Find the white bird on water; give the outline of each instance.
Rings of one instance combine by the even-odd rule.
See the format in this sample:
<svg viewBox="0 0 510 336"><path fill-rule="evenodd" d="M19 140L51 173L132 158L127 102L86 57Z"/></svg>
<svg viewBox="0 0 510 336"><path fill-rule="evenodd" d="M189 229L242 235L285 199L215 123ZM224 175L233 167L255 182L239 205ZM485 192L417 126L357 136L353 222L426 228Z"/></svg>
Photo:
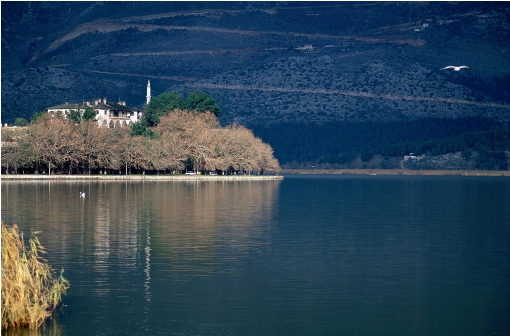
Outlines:
<svg viewBox="0 0 510 336"><path fill-rule="evenodd" d="M80 197L85 198L85 192L80 191Z"/></svg>
<svg viewBox="0 0 510 336"><path fill-rule="evenodd" d="M447 66L439 70L452 69L455 71L460 71L462 69L469 69L469 67L464 65L460 66Z"/></svg>

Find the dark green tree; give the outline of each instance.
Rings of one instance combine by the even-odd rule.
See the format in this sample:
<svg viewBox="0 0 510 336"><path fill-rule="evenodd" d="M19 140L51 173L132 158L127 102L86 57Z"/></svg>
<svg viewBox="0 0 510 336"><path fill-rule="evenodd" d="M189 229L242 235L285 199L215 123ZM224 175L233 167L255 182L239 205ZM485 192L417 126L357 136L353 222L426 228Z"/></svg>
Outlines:
<svg viewBox="0 0 510 336"><path fill-rule="evenodd" d="M186 99L186 109L193 111L200 111L198 112L211 111L217 118L221 113L221 109L217 104L214 98L204 92L196 91L189 94Z"/></svg>
<svg viewBox="0 0 510 336"><path fill-rule="evenodd" d="M181 94L177 94L173 92L168 92L152 98L149 104L145 106L145 111L144 118L147 127L151 127L156 125L160 122L160 117L164 116L166 113L171 111L177 108L181 109L185 108L185 102L183 97Z"/></svg>
<svg viewBox="0 0 510 336"><path fill-rule="evenodd" d="M87 107L84 112L82 118L82 119L86 121L87 120L93 120L95 118L96 114L96 113L93 108Z"/></svg>
<svg viewBox="0 0 510 336"><path fill-rule="evenodd" d="M34 113L32 117L31 118L31 122L34 122L35 121L40 117L47 113L47 111L45 110L42 111Z"/></svg>
<svg viewBox="0 0 510 336"><path fill-rule="evenodd" d="M16 118L14 122L14 126L26 126L27 124L27 120L25 118L19 117L17 118Z"/></svg>
<svg viewBox="0 0 510 336"><path fill-rule="evenodd" d="M73 109L74 110L70 110L66 115L66 118L71 121L75 123L79 123L81 120L81 116L79 110Z"/></svg>
<svg viewBox="0 0 510 336"><path fill-rule="evenodd" d="M130 132L131 136L144 136L152 139L156 139L159 137L157 133L155 133L152 129L147 127L147 124L145 120L141 120L141 121L134 123L133 122L130 126Z"/></svg>
<svg viewBox="0 0 510 336"><path fill-rule="evenodd" d="M146 122L143 120L130 124L130 134L133 136L139 136L144 135L145 131L146 133L147 127Z"/></svg>
<svg viewBox="0 0 510 336"><path fill-rule="evenodd" d="M361 153L361 160L364 162L368 162L375 155L373 150L369 148L364 148Z"/></svg>
<svg viewBox="0 0 510 336"><path fill-rule="evenodd" d="M341 155L338 161L338 163L343 164L347 164L355 160L357 156L355 153L350 152L346 152Z"/></svg>

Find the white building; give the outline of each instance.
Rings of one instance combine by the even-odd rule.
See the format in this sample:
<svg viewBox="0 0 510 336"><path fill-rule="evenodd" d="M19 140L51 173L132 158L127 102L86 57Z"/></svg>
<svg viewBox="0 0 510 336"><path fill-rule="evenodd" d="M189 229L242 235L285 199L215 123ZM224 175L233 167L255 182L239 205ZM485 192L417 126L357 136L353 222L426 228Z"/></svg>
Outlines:
<svg viewBox="0 0 510 336"><path fill-rule="evenodd" d="M71 104L67 103L47 108L48 113L63 113L64 115L68 113L72 110L77 110L82 114L84 113L86 108L91 108L95 111L96 115L94 119L98 124L99 127L106 127L110 128L127 126L142 119L143 112L139 109L127 106L125 101L120 101L116 103L107 101L106 98L97 99L93 102L86 102L78 104ZM150 85L150 81L148 81L147 90L147 103L149 103L151 98Z"/></svg>

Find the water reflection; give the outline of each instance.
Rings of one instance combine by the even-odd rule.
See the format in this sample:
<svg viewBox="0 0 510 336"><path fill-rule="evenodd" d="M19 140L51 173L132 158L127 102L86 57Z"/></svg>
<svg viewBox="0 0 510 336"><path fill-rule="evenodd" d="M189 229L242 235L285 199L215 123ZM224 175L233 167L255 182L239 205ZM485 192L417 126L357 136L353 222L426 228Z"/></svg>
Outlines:
<svg viewBox="0 0 510 336"><path fill-rule="evenodd" d="M150 318L153 301L153 288L154 270L165 278L172 277L176 282L185 281L187 276L199 277L213 274L218 264L219 255L229 249L227 259L234 261L264 242L270 229L270 219L273 215L274 200L277 195L280 181L212 182L185 181L181 182L82 182L40 181L36 182L2 181L2 219L7 223L16 222L22 231L28 232L30 228L41 231L39 238L48 251L48 259L55 268L64 268L66 277L71 280L72 300L81 300L80 296L94 296L95 301L71 302L64 312L68 316L73 316L77 308L91 312L91 322L103 323L105 311L115 315L115 307L121 306L127 312L133 311L142 301L146 321ZM83 190L87 196L78 197ZM116 302L113 306L108 300Z"/></svg>
<svg viewBox="0 0 510 336"><path fill-rule="evenodd" d="M145 267L144 271L146 276L146 279L144 283L145 295L145 297L147 304L150 304L151 302L150 281L151 279L150 268L150 256L151 248L150 233L149 228L146 228L146 235L147 241L146 239L145 254ZM148 306L146 306L146 311L148 310Z"/></svg>
<svg viewBox="0 0 510 336"><path fill-rule="evenodd" d="M65 335L65 327L58 323L58 313L55 313L55 316L51 320L47 320L40 328L36 330L24 329L11 329L7 331L2 331L2 333L11 336L58 336Z"/></svg>
<svg viewBox="0 0 510 336"><path fill-rule="evenodd" d="M64 299L67 305L58 319L64 334L81 335L104 334L154 335L159 334L224 334L255 335L268 334L431 335L508 334L510 179L428 177L338 176L334 177L294 177L279 181L237 182L140 182L2 183L2 217L8 223L17 223L25 231L32 227L42 231L41 242L50 248L48 259L57 268L64 267L72 287ZM86 191L86 198L79 199L79 190Z"/></svg>
<svg viewBox="0 0 510 336"><path fill-rule="evenodd" d="M43 230L42 239L51 241L51 248L57 250L78 249L84 255L92 253L95 258L96 269L101 270L109 265L105 262L115 255L125 262L126 266L138 259L139 254L150 256L151 233L156 231L158 238L153 244L161 244L170 251L185 249L185 253L178 254L182 258L188 257L197 260L206 258L214 247L216 234L223 230L228 230L230 242L241 248L251 244L243 244L243 240L255 240L264 233L253 229L253 224L267 223L267 219L271 215L274 197L280 181L224 182L76 182L45 181L41 182L24 182L2 181L2 216L7 221L14 213L21 229L35 228ZM81 189L87 193L85 198L78 197ZM145 233L144 241L140 241L140 231ZM24 202L9 202L11 198L17 201L21 197ZM37 227L39 222L44 222L44 228Z"/></svg>

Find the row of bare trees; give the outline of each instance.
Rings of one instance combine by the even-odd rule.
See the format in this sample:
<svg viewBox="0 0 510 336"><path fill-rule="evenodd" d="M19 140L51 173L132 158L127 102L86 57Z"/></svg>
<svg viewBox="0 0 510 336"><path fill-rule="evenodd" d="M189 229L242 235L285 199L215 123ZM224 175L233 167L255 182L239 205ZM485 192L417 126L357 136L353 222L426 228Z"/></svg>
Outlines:
<svg viewBox="0 0 510 336"><path fill-rule="evenodd" d="M247 128L236 124L225 127L220 126L214 114L175 110L162 117L159 124L152 129L154 137L132 136L129 128L100 128L94 121L82 121L78 124L46 114L34 121L26 128L2 132L2 171L6 173L34 173L63 174L86 173L90 174L107 173L178 173L189 170L200 172L217 172L221 174L244 173L253 173L260 174L266 171L280 172L279 162L274 158L272 148L258 138Z"/></svg>

